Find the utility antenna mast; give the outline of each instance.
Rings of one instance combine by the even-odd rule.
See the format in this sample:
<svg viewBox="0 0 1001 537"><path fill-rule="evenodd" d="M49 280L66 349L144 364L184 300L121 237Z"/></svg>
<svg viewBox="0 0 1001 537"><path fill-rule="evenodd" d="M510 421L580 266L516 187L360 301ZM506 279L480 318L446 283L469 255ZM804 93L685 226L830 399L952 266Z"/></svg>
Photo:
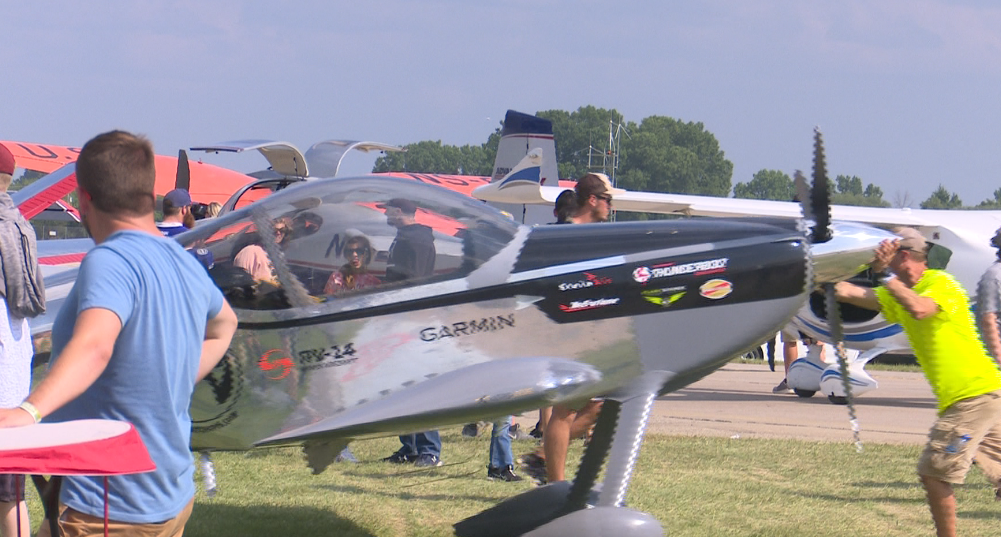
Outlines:
<svg viewBox="0 0 1001 537"><path fill-rule="evenodd" d="M593 145L588 147L588 162L587 166L589 171L600 172L608 175L613 186L616 186L616 174L619 164L619 159L621 140L623 133L626 137L630 137L628 130L621 122L617 123L613 120L609 120L609 131L606 149L595 148Z"/></svg>

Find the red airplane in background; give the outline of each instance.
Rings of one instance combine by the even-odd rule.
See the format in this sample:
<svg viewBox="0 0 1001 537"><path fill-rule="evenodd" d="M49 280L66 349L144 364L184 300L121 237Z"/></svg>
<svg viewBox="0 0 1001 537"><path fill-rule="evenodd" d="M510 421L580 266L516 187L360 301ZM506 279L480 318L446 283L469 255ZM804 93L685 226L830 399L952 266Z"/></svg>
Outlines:
<svg viewBox="0 0 1001 537"><path fill-rule="evenodd" d="M188 188L193 200L207 204L213 202L224 203L234 191L254 180L244 174L209 164L198 162L187 163L186 154L182 151L179 157L155 155L156 174L155 195L162 196L176 187ZM11 141L0 141L13 154L18 168L49 174L76 162L80 148ZM19 206L26 218L31 218L62 198L76 188L75 170L70 165L60 179L32 197L30 201ZM183 162L181 175L177 174L179 160ZM66 210L75 214L75 210L64 204ZM189 170L187 175L182 172L185 168Z"/></svg>

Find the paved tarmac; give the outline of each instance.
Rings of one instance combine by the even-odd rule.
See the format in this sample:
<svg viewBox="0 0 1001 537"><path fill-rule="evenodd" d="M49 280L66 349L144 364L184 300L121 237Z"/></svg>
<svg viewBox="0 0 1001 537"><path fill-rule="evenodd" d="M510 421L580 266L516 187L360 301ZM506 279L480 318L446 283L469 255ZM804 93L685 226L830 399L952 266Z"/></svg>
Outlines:
<svg viewBox="0 0 1001 537"><path fill-rule="evenodd" d="M771 389L782 380L781 372L771 372L766 365L744 364L728 364L695 384L659 399L656 403L648 432L655 434L760 438L794 438L813 441L852 442L847 406L831 404L825 396L818 394L811 398L801 398L793 394L773 394ZM855 404L860 423L862 443L923 444L936 414L936 404L929 385L921 373L882 371L869 371L879 384L878 388L858 397Z"/></svg>

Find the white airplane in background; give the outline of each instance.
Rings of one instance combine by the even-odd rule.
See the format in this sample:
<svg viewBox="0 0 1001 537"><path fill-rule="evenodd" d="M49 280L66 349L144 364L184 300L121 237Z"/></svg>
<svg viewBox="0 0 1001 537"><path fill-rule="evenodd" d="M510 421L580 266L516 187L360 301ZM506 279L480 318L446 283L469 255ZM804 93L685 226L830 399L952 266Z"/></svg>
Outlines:
<svg viewBox="0 0 1001 537"><path fill-rule="evenodd" d="M998 257L990 239L1001 225L1001 211L961 210L933 210L902 208L880 208L832 205L831 220L863 223L886 229L904 226L915 228L933 245L929 257L929 266L946 270L957 277L970 295L972 304L980 276ZM619 211L644 212L685 216L727 217L756 216L799 218L802 213L799 203L689 195L628 191L614 198L614 208ZM878 383L862 369L873 358L884 353L911 354L912 350L901 327L886 321L881 314L841 303L846 348L860 351L849 367L853 393L857 395L876 388ZM559 194L574 183L549 186L526 176L515 180L497 181L474 190L472 196L493 203L522 204L528 206L552 206ZM844 393L837 364L828 365L814 356L795 361L790 372L789 385L802 397L809 397L819 390L836 403L844 403ZM817 292L791 321L799 330L813 338L830 343L831 335L822 295ZM524 153L537 148L545 155L555 153L555 143L542 139ZM853 282L873 286L871 280L864 271Z"/></svg>

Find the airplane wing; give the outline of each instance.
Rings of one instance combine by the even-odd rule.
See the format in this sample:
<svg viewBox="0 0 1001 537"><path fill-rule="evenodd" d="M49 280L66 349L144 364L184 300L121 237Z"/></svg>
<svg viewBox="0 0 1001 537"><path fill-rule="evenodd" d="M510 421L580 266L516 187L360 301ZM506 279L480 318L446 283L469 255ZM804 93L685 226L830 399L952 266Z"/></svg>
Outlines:
<svg viewBox="0 0 1001 537"><path fill-rule="evenodd" d="M439 425L445 422L461 423L473 416L490 415L495 409L498 416L511 413L515 409L541 407L589 396L588 390L601 380L601 373L593 367L581 362L551 357L532 357L507 360L489 361L446 373L374 401L355 407L311 425L298 428L258 441L257 446L287 444L305 441L323 441L348 437L358 437L398 431L402 428Z"/></svg>
<svg viewBox="0 0 1001 537"><path fill-rule="evenodd" d="M17 166L24 169L46 173L52 173L65 165L76 161L80 148L12 141L0 141L13 154Z"/></svg>
<svg viewBox="0 0 1001 537"><path fill-rule="evenodd" d="M31 219L71 192L76 189L75 162L70 162L53 171L26 187L11 194L12 199L26 219ZM16 161L19 166L21 161Z"/></svg>
<svg viewBox="0 0 1001 537"><path fill-rule="evenodd" d="M691 216L733 217L756 216L799 218L802 214L798 203L788 202L632 191L614 196L614 208L619 211L642 212ZM486 202L553 205L560 192L573 187L573 183L561 181L560 186L541 186L537 181L523 180L508 182L506 177L504 181L476 188L471 195ZM886 227L902 225L911 226L930 226L942 221L928 214L935 211L833 205L831 209L833 219L866 223Z"/></svg>
<svg viewBox="0 0 1001 537"><path fill-rule="evenodd" d="M615 210L696 216L730 217L749 216L771 216L797 218L802 215L799 203L789 202L655 193L628 191L614 199ZM835 205L831 207L832 218L836 220L858 222L884 226L906 225L911 226L933 225L932 220L909 208L897 209ZM557 196L561 189L554 189Z"/></svg>
<svg viewBox="0 0 1001 537"><path fill-rule="evenodd" d="M51 190L37 201L30 202L30 206L35 215L76 188L75 168L66 166L75 164L80 148L10 141L0 141L14 155L17 166L24 169L50 174L56 172L62 174L58 184L50 184ZM216 166L199 162L189 162L190 185L188 189L194 201L205 203L216 202L223 203L240 187L250 182L252 178L244 174ZM161 196L175 188L178 165L178 157L155 155L156 174L155 193ZM21 199L22 211L28 218L24 204L29 202ZM50 199L53 194L62 191L60 195ZM21 191L26 191L35 185L30 185Z"/></svg>

